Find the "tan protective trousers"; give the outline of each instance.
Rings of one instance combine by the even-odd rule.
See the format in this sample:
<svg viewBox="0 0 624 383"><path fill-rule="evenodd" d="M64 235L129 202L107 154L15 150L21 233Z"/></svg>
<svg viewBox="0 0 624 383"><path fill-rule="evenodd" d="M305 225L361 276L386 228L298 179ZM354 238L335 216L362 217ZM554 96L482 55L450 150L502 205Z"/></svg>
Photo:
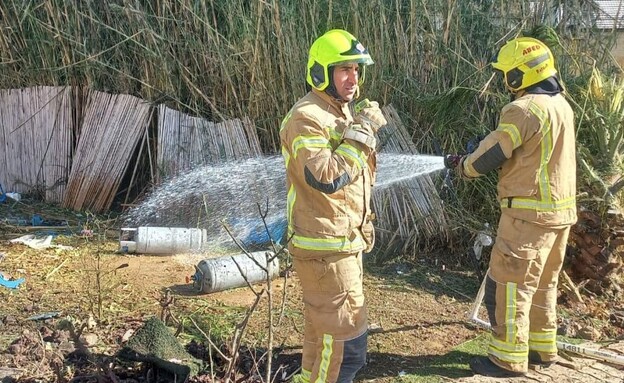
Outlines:
<svg viewBox="0 0 624 383"><path fill-rule="evenodd" d="M495 363L501 367L511 371L524 372L528 370L528 351L536 351L543 362L554 360L557 356L556 337L556 305L558 276L563 264L565 252L570 226L552 227L541 226L508 216L504 211L500 219L496 240L492 252L486 284L484 301L492 327L492 334L488 350L488 357Z"/></svg>
<svg viewBox="0 0 624 383"><path fill-rule="evenodd" d="M317 383L351 382L356 372L366 363L367 313L364 299L362 282L363 270L361 253L349 255L330 255L320 259L306 260L294 259L293 263L301 284L303 293L305 326L302 356L302 375L303 381Z"/></svg>

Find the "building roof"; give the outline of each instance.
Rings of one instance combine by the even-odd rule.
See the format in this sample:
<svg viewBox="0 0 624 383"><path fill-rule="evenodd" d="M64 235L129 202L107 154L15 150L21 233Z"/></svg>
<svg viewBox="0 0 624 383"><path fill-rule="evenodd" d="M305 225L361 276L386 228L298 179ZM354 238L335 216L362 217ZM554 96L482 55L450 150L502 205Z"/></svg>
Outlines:
<svg viewBox="0 0 624 383"><path fill-rule="evenodd" d="M614 28L619 29L624 29L624 1L620 0L615 1L595 1L597 6L596 23L596 27L600 29L610 29Z"/></svg>

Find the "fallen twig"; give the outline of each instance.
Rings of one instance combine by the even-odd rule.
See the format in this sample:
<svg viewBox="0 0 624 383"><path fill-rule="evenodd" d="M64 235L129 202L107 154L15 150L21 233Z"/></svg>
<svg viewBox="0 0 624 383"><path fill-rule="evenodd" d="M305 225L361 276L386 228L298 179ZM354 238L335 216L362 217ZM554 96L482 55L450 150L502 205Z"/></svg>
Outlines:
<svg viewBox="0 0 624 383"><path fill-rule="evenodd" d="M44 280L46 280L51 276L54 274L67 262L68 258L65 258L61 263L47 274L45 275Z"/></svg>
<svg viewBox="0 0 624 383"><path fill-rule="evenodd" d="M214 343L211 339L197 324L193 319L193 318L189 317L189 318L195 327L205 338L209 343L211 347L213 347L223 359L229 362L231 358L227 356L222 352L220 350Z"/></svg>

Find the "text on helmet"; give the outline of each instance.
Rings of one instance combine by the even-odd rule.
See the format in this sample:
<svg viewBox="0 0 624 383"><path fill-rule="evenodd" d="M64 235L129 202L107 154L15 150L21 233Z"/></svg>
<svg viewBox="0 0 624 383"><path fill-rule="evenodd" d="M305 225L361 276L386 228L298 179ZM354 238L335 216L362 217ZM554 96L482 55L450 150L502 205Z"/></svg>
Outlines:
<svg viewBox="0 0 624 383"><path fill-rule="evenodd" d="M540 45L535 45L528 47L523 50L522 55L526 55L534 51L536 51L542 48Z"/></svg>
<svg viewBox="0 0 624 383"><path fill-rule="evenodd" d="M538 74L542 72L548 68L550 66L547 64L542 65L540 68L539 67L536 71L537 75Z"/></svg>

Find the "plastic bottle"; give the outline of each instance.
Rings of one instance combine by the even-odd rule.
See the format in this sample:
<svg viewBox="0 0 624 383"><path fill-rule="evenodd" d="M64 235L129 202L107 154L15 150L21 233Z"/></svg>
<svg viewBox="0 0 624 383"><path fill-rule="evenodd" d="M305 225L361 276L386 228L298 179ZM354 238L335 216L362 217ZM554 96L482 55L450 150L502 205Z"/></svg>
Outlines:
<svg viewBox="0 0 624 383"><path fill-rule="evenodd" d="M479 260L481 259L481 254L483 247L491 246L493 243L492 237L488 234L489 230L489 223L484 223L484 229L479 232L477 236L473 245L473 249L476 259Z"/></svg>

